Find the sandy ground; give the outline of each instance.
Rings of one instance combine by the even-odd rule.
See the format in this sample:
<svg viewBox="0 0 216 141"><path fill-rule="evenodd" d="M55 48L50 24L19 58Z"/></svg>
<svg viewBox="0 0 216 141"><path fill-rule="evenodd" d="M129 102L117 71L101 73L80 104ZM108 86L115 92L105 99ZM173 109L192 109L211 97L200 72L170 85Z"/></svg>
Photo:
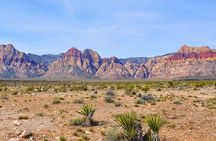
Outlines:
<svg viewBox="0 0 216 141"><path fill-rule="evenodd" d="M117 107L112 103L106 103L104 100L104 95L107 90L98 90L97 94L90 90L86 91L52 92L33 92L30 94L25 94L19 93L16 95L8 95L8 99L0 99L0 141L8 141L10 138L17 137L19 133L26 129L31 131L33 134L34 140L39 141L44 141L44 139L48 139L50 141L59 141L59 136L64 136L69 141L75 141L85 134L91 141L97 141L105 137L101 133L106 132L111 128L118 127L114 120L113 116L120 113L132 111L136 112L139 118L149 114L159 113L169 122L160 130L160 136L162 141L216 141L216 109L210 109L204 105L208 99L216 97L216 90L212 87L207 88L203 88L199 90L187 89L183 90L163 88L162 91L151 90L147 93L160 97L161 100L156 102L154 105L148 103L143 105L136 106L135 102L137 98L134 96L125 95L123 90L113 90L116 94L115 100L120 102L123 106ZM85 127L69 126L68 124L69 120L81 117L77 112L83 104L79 104L73 103L74 99L84 99L84 103L94 104L96 111L93 118L97 121L101 121L103 125L86 128ZM58 104L52 104L54 97L63 97L64 99ZM19 116L26 116L29 118L25 120L19 120ZM81 128L83 132L82 135L76 135ZM181 101L181 103L174 104L175 101ZM145 131L148 127L144 124L143 124ZM97 98L90 98L93 94ZM14 125L18 121L21 125ZM48 104L48 108L44 106Z"/></svg>

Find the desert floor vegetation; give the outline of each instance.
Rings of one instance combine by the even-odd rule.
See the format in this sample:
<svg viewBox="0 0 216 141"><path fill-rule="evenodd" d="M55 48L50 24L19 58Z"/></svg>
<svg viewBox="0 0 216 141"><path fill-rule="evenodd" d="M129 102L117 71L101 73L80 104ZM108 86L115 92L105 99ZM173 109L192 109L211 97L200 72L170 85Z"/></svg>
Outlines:
<svg viewBox="0 0 216 141"><path fill-rule="evenodd" d="M139 141L138 139L142 134L143 139L167 141L179 141L183 140L192 141L204 141L202 140L212 141L216 141L216 128L215 124L216 118L216 81L207 80L205 81L116 81L43 81L35 80L30 81L14 80L12 81L6 80L0 82L0 137L2 141L6 141L11 139L45 141L85 141L89 140L94 141L112 141L129 140ZM137 125L143 130L137 130Z"/></svg>

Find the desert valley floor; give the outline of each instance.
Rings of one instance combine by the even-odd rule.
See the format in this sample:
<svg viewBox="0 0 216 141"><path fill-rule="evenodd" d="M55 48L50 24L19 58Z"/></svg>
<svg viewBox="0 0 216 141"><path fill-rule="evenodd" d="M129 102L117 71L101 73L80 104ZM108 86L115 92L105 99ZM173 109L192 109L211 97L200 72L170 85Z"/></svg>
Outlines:
<svg viewBox="0 0 216 141"><path fill-rule="evenodd" d="M94 141L115 141L115 137L122 131L116 122L114 117L118 114L132 111L136 112L138 118L140 119L143 126L143 131L147 133L148 127L143 121L144 116L152 114L159 114L166 120L166 124L161 129L159 134L162 141L216 141L216 86L214 81L169 81L164 82L152 81L133 81L103 82L96 81L88 82L64 82L32 81L1 81L0 86L0 141L7 141L11 139L22 141L28 140L43 141L83 141L87 140ZM94 114L93 119L99 123L95 126L89 127L75 126L76 122L75 120L83 117L77 112L85 104L90 104L94 106L96 110ZM30 136L26 138L21 137L22 131L31 132ZM112 93L112 97L107 97L107 93Z"/></svg>

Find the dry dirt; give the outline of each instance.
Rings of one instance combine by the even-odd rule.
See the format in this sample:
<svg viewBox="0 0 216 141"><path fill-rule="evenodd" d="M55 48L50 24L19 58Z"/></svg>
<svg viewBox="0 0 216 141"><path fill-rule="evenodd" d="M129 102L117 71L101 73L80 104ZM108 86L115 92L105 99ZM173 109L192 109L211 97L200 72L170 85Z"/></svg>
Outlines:
<svg viewBox="0 0 216 141"><path fill-rule="evenodd" d="M49 141L59 141L59 136L64 136L69 141L75 141L85 134L91 141L98 141L106 137L102 134L114 127L118 128L113 116L120 113L132 111L135 111L140 119L144 116L149 114L160 113L162 117L167 120L167 124L160 130L160 136L162 141L216 141L216 109L210 109L205 105L208 99L216 97L216 90L212 87L206 87L198 90L188 89L179 90L170 88L171 89L165 88L160 91L153 89L146 93L148 93L160 97L160 101L156 101L153 105L149 103L136 105L135 101L138 97L126 95L123 90L114 90L116 95L115 100L120 102L121 106L117 107L112 103L106 103L104 100L104 95L107 90L99 90L96 95L93 90L83 91L51 92L32 92L29 94L20 92L16 95L7 94L7 98L0 99L0 141L7 141L11 138L15 137L19 137L17 134L25 129L30 130L33 134L33 140L40 141L44 141L46 138ZM80 99L81 97L84 101L84 103L92 104L96 107L96 111L93 118L97 121L101 121L103 125L86 128L87 127L71 126L67 125L71 119L82 117L77 112L83 104L77 104L73 102L76 99ZM53 99L56 98L65 98L58 104L53 104ZM21 116L27 116L29 119L21 120L17 119ZM22 125L15 125L14 122L18 122ZM144 129L147 130L147 126L143 124ZM92 94L96 96L96 98L91 98ZM80 129L82 129L83 133L79 133ZM17 91L19 91L19 87L16 87ZM25 139L20 139L21 141Z"/></svg>

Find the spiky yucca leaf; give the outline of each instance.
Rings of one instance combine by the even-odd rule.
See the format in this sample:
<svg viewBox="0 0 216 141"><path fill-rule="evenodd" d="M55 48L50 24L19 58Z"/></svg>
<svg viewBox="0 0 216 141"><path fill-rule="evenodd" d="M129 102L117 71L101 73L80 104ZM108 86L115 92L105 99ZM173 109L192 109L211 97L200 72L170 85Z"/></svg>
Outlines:
<svg viewBox="0 0 216 141"><path fill-rule="evenodd" d="M152 132L159 133L159 131L161 128L166 122L167 121L162 118L161 117L159 114L153 114L155 115L150 115L146 117L145 118L144 120L145 122L149 127L152 131Z"/></svg>
<svg viewBox="0 0 216 141"><path fill-rule="evenodd" d="M135 125L137 120L136 113L134 112L130 112L121 114L115 116L116 121L119 125L120 126L122 127L123 131L123 135L130 141L134 141L136 138L136 134L137 136Z"/></svg>
<svg viewBox="0 0 216 141"><path fill-rule="evenodd" d="M86 104L82 106L80 110L79 112L78 110L78 113L87 117L92 111L93 115L96 110L93 106L94 105Z"/></svg>

